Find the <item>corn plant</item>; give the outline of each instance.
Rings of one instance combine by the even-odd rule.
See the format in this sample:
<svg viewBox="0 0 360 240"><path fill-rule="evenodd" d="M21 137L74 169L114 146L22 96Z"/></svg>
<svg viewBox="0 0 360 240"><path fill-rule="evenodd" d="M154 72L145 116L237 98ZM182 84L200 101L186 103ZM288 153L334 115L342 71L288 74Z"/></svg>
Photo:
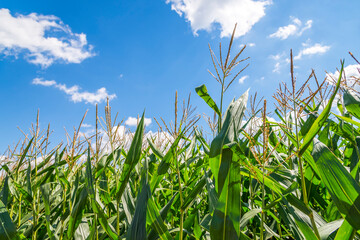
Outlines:
<svg viewBox="0 0 360 240"><path fill-rule="evenodd" d="M221 85L219 105L203 85L195 89L197 93L213 111L215 115L212 125L215 135L209 142L196 116L191 116L194 111L185 101L182 116L178 121L177 93L175 99L175 122L159 124L160 132L167 132L166 136L160 144L156 140L156 136L149 136L145 130L144 114L140 117L136 131L125 139L118 136L119 124L112 118L110 105L106 105L104 121L96 114L96 130L93 136L81 136L80 127L74 130L74 135L67 134L68 143L61 143L50 149L50 129L39 130L38 118L29 135L24 134L25 139L7 152L6 159L1 162L0 223L0 239L181 239L336 239L359 239L360 221L360 151L360 96L355 87L348 85L343 73L344 61L333 86L326 80L318 82L315 72L298 88L294 75L291 53L291 84L282 83L274 96L275 106L273 110L266 99L256 104L256 97L250 97L250 112L246 110L249 94L248 90L229 104L227 110L223 111L224 95L231 84L246 67L234 70L248 58L239 59L245 47L230 60L233 33L226 56L222 57L221 43L219 59L210 47L210 52L215 72L213 76ZM279 121L270 121L271 110Z"/></svg>

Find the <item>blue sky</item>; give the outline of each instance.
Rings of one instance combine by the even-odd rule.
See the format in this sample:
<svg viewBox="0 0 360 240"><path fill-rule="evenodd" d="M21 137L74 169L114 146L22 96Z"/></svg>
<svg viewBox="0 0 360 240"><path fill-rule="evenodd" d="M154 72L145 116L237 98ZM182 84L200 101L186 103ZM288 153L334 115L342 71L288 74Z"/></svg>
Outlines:
<svg viewBox="0 0 360 240"><path fill-rule="evenodd" d="M177 89L181 100L192 92L192 105L197 107L197 113L210 113L209 109L195 93L194 88L205 83L213 97L218 100L219 91L217 83L206 70L212 68L208 47L209 42L217 55L220 40L226 47L234 24L239 24L233 50L239 50L244 43L248 45L242 57L250 57L250 65L239 77L226 95L225 106L234 97L238 97L250 87L250 94L257 93L272 102L272 95L281 81L290 81L288 60L290 49L293 49L298 82L303 81L313 68L321 80L325 77L325 71L335 72L340 60L344 58L350 72L355 63L349 55L349 50L359 57L360 20L358 16L360 1L355 0L343 1L328 0L308 1L269 0L265 1L241 0L184 0L82 1L1 0L0 7L0 104L2 115L0 119L0 151L5 151L6 147L15 143L23 136L18 127L28 133L31 123L35 121L37 109L40 109L40 124L44 129L49 122L53 131L52 141L56 142L66 138L64 128L70 130L79 123L86 109L88 113L84 123L94 126L95 116L95 104L99 103L99 110L103 113L106 97L110 97L112 112L119 112L119 119L128 120L128 126L134 128L132 119L145 110L148 121L147 130L157 131L157 126L152 117L163 117L167 122L173 118L174 93Z"/></svg>

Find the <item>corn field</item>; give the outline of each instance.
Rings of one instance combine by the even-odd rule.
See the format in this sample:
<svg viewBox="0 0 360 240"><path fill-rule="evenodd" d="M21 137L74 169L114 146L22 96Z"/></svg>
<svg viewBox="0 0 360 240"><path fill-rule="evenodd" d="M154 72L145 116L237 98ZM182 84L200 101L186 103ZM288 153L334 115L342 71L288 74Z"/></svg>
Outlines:
<svg viewBox="0 0 360 240"><path fill-rule="evenodd" d="M179 111L176 97L174 122L157 121L161 132L167 133L160 143L158 136L146 134L143 114L129 142L119 138L116 132L120 125L112 118L110 106L106 106L105 119L96 118L96 132L91 136L81 136L77 128L72 136L67 135L68 141L51 148L49 129L41 131L37 124L21 143L8 151L6 158L2 160L0 186L0 239L137 239L212 239L216 240L235 239L360 239L360 227L360 95L343 73L344 61L340 67L338 77L318 82L314 70L299 88L295 79L291 53L291 84L282 83L273 97L274 107L269 107L267 101L249 95L248 90L223 111L223 96L234 81L247 66L237 70L248 58L239 59L245 47L231 59L230 55L233 37L226 52L222 53L221 44L219 58L210 50L214 70L211 74L220 85L220 98L217 102L210 96L205 85L195 88L196 92L212 110L214 117L206 117L213 136L209 137L198 123L199 117L189 103L184 102L183 111Z"/></svg>

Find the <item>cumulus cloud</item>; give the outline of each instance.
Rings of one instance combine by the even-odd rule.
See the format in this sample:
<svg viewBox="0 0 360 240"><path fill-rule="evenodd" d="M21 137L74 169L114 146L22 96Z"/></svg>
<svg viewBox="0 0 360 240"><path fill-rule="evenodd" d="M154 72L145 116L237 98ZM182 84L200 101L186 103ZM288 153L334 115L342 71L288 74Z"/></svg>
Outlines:
<svg viewBox="0 0 360 240"><path fill-rule="evenodd" d="M110 100L114 99L117 96L114 94L108 94L107 90L103 87L94 92L81 91L80 87L76 85L69 87L68 88L65 84L57 83L56 81L52 80L45 80L42 78L34 78L32 82L32 84L37 85L47 86L48 87L52 86L62 91L66 94L70 96L71 101L75 102L83 102L93 104L100 103L106 101L107 97Z"/></svg>
<svg viewBox="0 0 360 240"><path fill-rule="evenodd" d="M162 151L166 151L171 145L174 139L168 132L161 131L155 132L149 131L145 133L144 132L144 136L142 140L142 144L143 148L148 148L148 138L152 142ZM113 146L115 149L120 147L127 150L129 149L135 133L130 131L131 130L125 127L121 125L122 126L117 126L112 128ZM101 145L100 150L101 148L102 153L107 153L111 152L111 149L108 132L100 129L99 134L101 141ZM94 131L95 133L95 128Z"/></svg>
<svg viewBox="0 0 360 240"><path fill-rule="evenodd" d="M277 31L274 33L269 35L270 38L279 38L283 40L287 39L288 37L293 35L300 36L302 35L304 31L311 28L312 26L312 20L308 20L303 27L303 23L297 18L291 17L292 21L292 24L286 25L288 26L279 27Z"/></svg>
<svg viewBox="0 0 360 240"><path fill-rule="evenodd" d="M129 117L125 122L126 125L129 126L137 126L138 122L140 121L140 119L133 117ZM145 126L146 126L150 125L152 121L151 118L144 118L144 122Z"/></svg>
<svg viewBox="0 0 360 240"><path fill-rule="evenodd" d="M255 117L250 120L251 121L242 120L241 126L244 127L244 125L248 122L248 123L244 129L244 131L250 134L253 134L257 132L263 125L263 118L259 117ZM267 121L272 122L277 122L275 119L269 116L267 116ZM273 130L278 129L275 127L273 127Z"/></svg>
<svg viewBox="0 0 360 240"><path fill-rule="evenodd" d="M302 45L306 47L300 51L294 58L294 60L298 60L302 58L304 56L309 56L319 54L323 54L330 50L330 46L323 45L318 43L317 43L312 46L308 46L308 44L304 44Z"/></svg>
<svg viewBox="0 0 360 240"><path fill-rule="evenodd" d="M0 53L6 56L13 56L18 57L21 53L28 62L45 67L47 67L57 61L61 61L67 63L80 63L85 59L94 56L92 50L92 46L87 43L86 35L83 33L73 33L68 25L64 24L58 17L50 15L42 15L35 13L27 15L16 14L15 16L10 13L9 9L2 8L0 11Z"/></svg>
<svg viewBox="0 0 360 240"><path fill-rule="evenodd" d="M245 80L249 78L248 74L247 76L246 74L245 76L243 76L239 79L239 83L242 84L243 84Z"/></svg>
<svg viewBox="0 0 360 240"><path fill-rule="evenodd" d="M344 72L347 78L360 78L360 65L356 64L352 65L349 65L344 68ZM337 80L339 76L339 72L338 71L334 73L330 73L326 76L331 77Z"/></svg>
<svg viewBox="0 0 360 240"><path fill-rule="evenodd" d="M358 91L360 90L360 83L359 85L360 77L360 65L356 64L352 65L349 65L344 68L344 72L346 81L346 84L351 87L352 87ZM339 73L338 71L333 73L328 73L326 77L327 77L327 81L334 85L338 79L339 77Z"/></svg>
<svg viewBox="0 0 360 240"><path fill-rule="evenodd" d="M252 0L214 0L210 1L204 0L167 0L166 3L171 4L171 9L177 12L181 17L182 15L190 24L194 34L197 35L198 30L203 30L210 31L214 29L216 24L220 25L221 37L231 36L235 23L238 23L235 37L239 37L244 35L250 31L254 24L256 24L261 18L265 16L265 10L266 6L271 4L271 0L262 0L258 1Z"/></svg>

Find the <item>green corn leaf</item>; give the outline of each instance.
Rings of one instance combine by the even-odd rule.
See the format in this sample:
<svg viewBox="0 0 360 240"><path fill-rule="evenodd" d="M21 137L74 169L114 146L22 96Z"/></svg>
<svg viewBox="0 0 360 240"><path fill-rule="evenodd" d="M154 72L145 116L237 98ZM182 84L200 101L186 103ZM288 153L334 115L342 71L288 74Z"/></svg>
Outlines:
<svg viewBox="0 0 360 240"><path fill-rule="evenodd" d="M197 212L193 212L195 213L189 213L184 222L183 229L183 239L187 239L187 233L191 233L192 232L191 228L194 224L194 222L196 219ZM175 240L179 240L180 238L180 230L175 237Z"/></svg>
<svg viewBox="0 0 360 240"><path fill-rule="evenodd" d="M347 221L356 229L360 229L360 187L359 185L350 174L339 161L333 153L322 143L315 138L314 141L313 153L312 154L315 160L319 170L321 179L324 184L328 190L334 202L339 210L344 216Z"/></svg>
<svg viewBox="0 0 360 240"><path fill-rule="evenodd" d="M226 112L223 123L222 122L222 127L219 133L213 140L211 144L209 156L211 159L219 155L224 145L237 140L238 137L241 130L242 119L244 115L245 110L248 97L248 90L237 100L232 102L229 106ZM216 171L213 171L215 176Z"/></svg>
<svg viewBox="0 0 360 240"><path fill-rule="evenodd" d="M327 240L332 233L339 229L341 225L342 225L344 221L343 219L339 219L325 224L320 227L319 228L320 239L323 240Z"/></svg>
<svg viewBox="0 0 360 240"><path fill-rule="evenodd" d="M174 158L176 154L176 148L178 148L179 141L183 138L182 137L183 133L181 132L178 137L177 137L168 151L160 163L157 170L152 178L150 182L150 188L152 192L153 192L163 177L164 174L167 173L172 161Z"/></svg>
<svg viewBox="0 0 360 240"><path fill-rule="evenodd" d="M91 203L93 210L96 214L98 216L98 220L106 233L108 234L110 238L114 240L119 238L115 232L115 229L113 228L111 224L109 224L108 220L105 215L103 211L97 202L97 201L92 199Z"/></svg>
<svg viewBox="0 0 360 240"><path fill-rule="evenodd" d="M299 216L295 209L287 203L288 202L284 200L283 202L285 202L287 209L288 213L290 213L293 217L296 223L296 224L304 236L306 240L309 239L314 239L314 240L318 239L313 230L304 220L301 216Z"/></svg>
<svg viewBox="0 0 360 240"><path fill-rule="evenodd" d="M347 111L353 116L360 120L360 96L356 93L353 91L349 89L344 89L343 96L344 104Z"/></svg>
<svg viewBox="0 0 360 240"><path fill-rule="evenodd" d="M75 232L74 236L74 240L87 240L89 236L91 231L90 230L89 225L84 219L79 225ZM95 227L91 228L94 229L94 228Z"/></svg>
<svg viewBox="0 0 360 240"><path fill-rule="evenodd" d="M360 128L360 122L354 120L348 117L343 116L339 115L333 113L333 115L334 115L340 119L341 119L349 123L353 124L358 127Z"/></svg>
<svg viewBox="0 0 360 240"><path fill-rule="evenodd" d="M200 133L199 130L196 128L194 128L194 133L197 139L199 140L203 147L204 151L207 155L210 153L210 149L208 144L202 135L201 131Z"/></svg>
<svg viewBox="0 0 360 240"><path fill-rule="evenodd" d="M133 139L130 148L126 157L122 171L117 188L116 189L116 199L120 199L128 183L130 176L131 173L135 167L139 160L141 155L141 151L143 138L144 128L144 116L145 112L144 112L138 125Z"/></svg>
<svg viewBox="0 0 360 240"><path fill-rule="evenodd" d="M29 160L28 165L26 176L26 185L28 194L32 197L33 197L32 191L31 178L31 163Z"/></svg>
<svg viewBox="0 0 360 240"><path fill-rule="evenodd" d="M134 199L131 192L130 186L129 185L131 184L128 184L124 191L123 196L122 194L121 200L123 205L123 209L127 219L128 223L131 223L133 220L133 216L135 212L135 208Z"/></svg>
<svg viewBox="0 0 360 240"><path fill-rule="evenodd" d="M149 184L145 183L142 188L139 194L138 195L138 200L137 198L135 213L130 226L127 237L128 240L136 239L143 240L147 239L146 226L146 219L147 205L150 194L150 189Z"/></svg>
<svg viewBox="0 0 360 240"><path fill-rule="evenodd" d="M221 113L219 109L214 101L208 93L206 86L204 84L196 88L195 89L196 93L206 102L208 106L214 110L218 115L219 116L221 116Z"/></svg>
<svg viewBox="0 0 360 240"><path fill-rule="evenodd" d="M116 234L114 229L108 222L108 220L105 215L102 209L97 201L95 197L95 192L94 188L92 171L90 153L90 149L88 149L88 155L86 165L86 172L85 170L86 176L86 184L87 190L90 196L92 209L97 216L101 226L103 227L104 231L108 234L110 238L114 240L118 238L117 234Z"/></svg>
<svg viewBox="0 0 360 240"><path fill-rule="evenodd" d="M5 206L1 200L0 203L0 239L9 240L18 239L18 236L15 224L13 223Z"/></svg>
<svg viewBox="0 0 360 240"><path fill-rule="evenodd" d="M157 173L159 176L165 174L168 170L171 164L171 162L175 156L176 149L178 146L179 142L182 138L183 134L183 132L181 132L172 145L160 163L158 167Z"/></svg>
<svg viewBox="0 0 360 240"><path fill-rule="evenodd" d="M209 200L208 199L209 205L209 211L212 213L215 209L217 205L218 201L218 196L216 192L215 187L211 179L210 178L211 175L209 174L205 171L206 183L206 187L208 192L208 196Z"/></svg>
<svg viewBox="0 0 360 240"><path fill-rule="evenodd" d="M19 170L22 165L28 151L31 145L34 138L30 139L30 140L28 144L24 150L19 160L19 162L16 168L16 172L15 170L16 175L18 174Z"/></svg>
<svg viewBox="0 0 360 240"><path fill-rule="evenodd" d="M160 215L161 219L166 219L167 214L173 204L174 201L179 198L179 194L177 193L173 195L173 196L168 202L160 211ZM156 231L152 228L149 234L147 239L149 240L153 240L158 239L158 235Z"/></svg>
<svg viewBox="0 0 360 240"><path fill-rule="evenodd" d="M245 213L242 217L240 221L240 229L242 229L248 224L251 219L255 217L259 212L260 214L262 210L260 209L251 209L251 210Z"/></svg>
<svg viewBox="0 0 360 240"><path fill-rule="evenodd" d="M147 214L146 216L147 222L150 226L157 234L160 240L168 240L173 239L170 234L166 225L165 225L163 220L156 205L151 197L148 200L147 210Z"/></svg>
<svg viewBox="0 0 360 240"><path fill-rule="evenodd" d="M204 175L196 184L195 186L190 192L185 199L182 208L184 210L186 210L189 205L194 201L196 200L196 196L201 192L202 192L206 183L206 179Z"/></svg>
<svg viewBox="0 0 360 240"><path fill-rule="evenodd" d="M7 206L9 194L9 186L8 182L9 178L7 175L5 178L3 187L0 194L1 198L0 200L2 201L5 206Z"/></svg>
<svg viewBox="0 0 360 240"><path fill-rule="evenodd" d="M109 195L108 182L108 178L104 171L100 176L99 183L99 188L98 188L101 199L103 200L105 204L110 204L111 200L110 193Z"/></svg>
<svg viewBox="0 0 360 240"><path fill-rule="evenodd" d="M12 194L16 195L18 198L21 194L22 195L22 199L26 200L30 205L33 201L33 197L29 194L27 190L25 190L22 185L18 183L13 181L10 181L9 184L13 186L16 190L10 188L10 192L12 190ZM16 194L14 193L13 192L16 191Z"/></svg>
<svg viewBox="0 0 360 240"><path fill-rule="evenodd" d="M104 172L109 165L109 164L112 160L117 161L117 160L120 156L122 151L122 149L115 149L111 154L102 156L97 163L96 168L95 179L98 179L103 172Z"/></svg>
<svg viewBox="0 0 360 240"><path fill-rule="evenodd" d="M47 233L51 240L55 239L54 235L51 228L50 214L50 201L51 187L50 183L46 183L40 187L40 189L44 203L45 207L46 225Z"/></svg>
<svg viewBox="0 0 360 240"><path fill-rule="evenodd" d="M69 240L70 239L74 236L77 228L82 221L83 211L84 213L86 203L88 198L88 193L86 188L83 188L81 192L80 193L79 197L76 202L77 203L72 203L74 204L72 209L71 210L70 219L69 219L67 235Z"/></svg>
<svg viewBox="0 0 360 240"><path fill-rule="evenodd" d="M350 240L354 239L355 230L354 229L350 223L348 221L344 220L342 224L337 232L337 233L334 240Z"/></svg>
<svg viewBox="0 0 360 240"><path fill-rule="evenodd" d="M300 131L299 137L302 138L307 135L307 134L318 117L318 114L316 114L312 113L308 115L308 117L303 125L301 126Z"/></svg>
<svg viewBox="0 0 360 240"><path fill-rule="evenodd" d="M52 157L55 153L57 151L52 151L52 152L48 154L44 160L38 163L37 164L37 171L38 171L42 168L48 164ZM31 175L35 175L35 168L31 171ZM37 175L41 175L39 171L37 174ZM44 170L40 171L43 173Z"/></svg>
<svg viewBox="0 0 360 240"><path fill-rule="evenodd" d="M225 148L222 155L222 166L230 166L228 167L220 167L219 175L224 175L226 177L221 187L219 183L218 193L219 197L217 205L213 215L211 223L210 230L211 239L217 240L234 239L238 239L240 234L239 230L240 228L240 218L241 214L240 203L241 182L240 167L240 163L234 160L236 159L232 152L230 148Z"/></svg>
<svg viewBox="0 0 360 240"><path fill-rule="evenodd" d="M320 130L322 126L323 126L327 119L331 110L333 100L334 100L337 93L340 87L341 80L344 67L344 61L342 61L341 66L342 64L338 80L334 91L329 100L329 101L324 109L312 125L310 129L304 137L303 143L301 145L299 149L298 155L301 157L311 143L313 139Z"/></svg>
<svg viewBox="0 0 360 240"><path fill-rule="evenodd" d="M160 158L161 159L165 158L164 157L163 153L160 151L150 139L147 139L148 142L150 147L154 154Z"/></svg>

